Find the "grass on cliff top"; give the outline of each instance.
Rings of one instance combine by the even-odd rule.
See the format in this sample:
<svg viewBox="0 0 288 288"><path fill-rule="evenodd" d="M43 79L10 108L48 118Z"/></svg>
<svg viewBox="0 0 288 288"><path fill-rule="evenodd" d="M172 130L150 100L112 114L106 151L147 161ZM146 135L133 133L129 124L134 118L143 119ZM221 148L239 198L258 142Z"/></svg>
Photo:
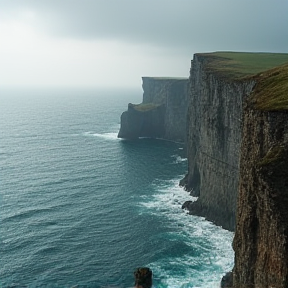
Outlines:
<svg viewBox="0 0 288 288"><path fill-rule="evenodd" d="M257 75L256 80L256 84L253 90L251 97L252 101L256 108L260 110L271 111L284 110L288 110L288 63Z"/></svg>
<svg viewBox="0 0 288 288"><path fill-rule="evenodd" d="M204 57L207 61L205 65L207 70L213 72L217 73L224 78L233 80L240 79L250 77L259 73L273 68L288 62L288 53L257 53L235 52L213 52L215 53L210 53L196 54Z"/></svg>
<svg viewBox="0 0 288 288"><path fill-rule="evenodd" d="M152 103L144 103L146 104L140 103L142 104L137 104L133 105L134 109L138 111L144 112L147 111L152 110L161 105L159 105Z"/></svg>

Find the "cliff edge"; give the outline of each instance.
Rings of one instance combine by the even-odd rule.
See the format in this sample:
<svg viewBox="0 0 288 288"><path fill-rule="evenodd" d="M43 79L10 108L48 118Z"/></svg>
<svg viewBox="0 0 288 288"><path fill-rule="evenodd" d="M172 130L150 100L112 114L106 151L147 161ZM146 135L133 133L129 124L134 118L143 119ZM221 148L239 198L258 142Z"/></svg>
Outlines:
<svg viewBox="0 0 288 288"><path fill-rule="evenodd" d="M257 83L252 94L246 99L244 107L243 132L241 150L240 173L236 231L233 246L235 253L235 265L233 271L233 288L254 288L259 287L264 288L273 287L281 288L288 287L288 184L288 64L258 75L255 79Z"/></svg>
<svg viewBox="0 0 288 288"><path fill-rule="evenodd" d="M242 120L243 101L252 91L256 83L254 75L288 61L288 54L256 53L216 52L215 53L194 54L193 64L190 73L190 96L187 121L187 136L188 173L180 183L185 189L198 198L196 202L186 202L182 207L189 210L191 214L202 216L226 229L234 231L239 174L239 167Z"/></svg>

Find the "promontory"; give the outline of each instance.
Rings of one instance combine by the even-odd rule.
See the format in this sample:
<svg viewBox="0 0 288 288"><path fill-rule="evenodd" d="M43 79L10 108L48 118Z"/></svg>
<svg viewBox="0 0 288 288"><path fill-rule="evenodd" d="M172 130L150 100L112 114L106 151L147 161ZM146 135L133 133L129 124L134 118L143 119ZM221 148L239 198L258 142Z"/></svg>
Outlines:
<svg viewBox="0 0 288 288"><path fill-rule="evenodd" d="M235 253L235 266L223 283L224 287L243 288L288 288L288 128L288 54L270 53L215 52L195 54L192 62L189 79L143 78L143 103L139 105L128 104L128 110L121 115L121 128L118 136L122 138L155 137L184 142L187 150L188 172L180 184L192 195L198 197L196 201L189 201L183 204L183 208L188 209L191 214L202 216L218 225L235 232L233 246Z"/></svg>

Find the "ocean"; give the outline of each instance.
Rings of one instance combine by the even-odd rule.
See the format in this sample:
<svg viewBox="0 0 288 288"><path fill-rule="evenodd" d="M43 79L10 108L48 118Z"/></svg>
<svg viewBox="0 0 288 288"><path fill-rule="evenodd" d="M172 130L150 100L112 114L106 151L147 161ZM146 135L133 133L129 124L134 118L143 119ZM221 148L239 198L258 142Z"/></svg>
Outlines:
<svg viewBox="0 0 288 288"><path fill-rule="evenodd" d="M117 138L121 113L126 110L128 102L139 103L143 100L140 90L79 90L50 89L44 90L1 90L0 92L0 161L1 165L0 184L1 193L0 200L0 284L0 288L45 287L96 287L119 287L124 288L133 287L133 272L137 267L148 266L153 270L153 288L209 288L218 287L222 276L233 268L234 255L231 245L234 234L214 225L203 218L189 215L181 209L181 204L193 198L177 184L187 171L187 163L182 144L156 139L122 140Z"/></svg>

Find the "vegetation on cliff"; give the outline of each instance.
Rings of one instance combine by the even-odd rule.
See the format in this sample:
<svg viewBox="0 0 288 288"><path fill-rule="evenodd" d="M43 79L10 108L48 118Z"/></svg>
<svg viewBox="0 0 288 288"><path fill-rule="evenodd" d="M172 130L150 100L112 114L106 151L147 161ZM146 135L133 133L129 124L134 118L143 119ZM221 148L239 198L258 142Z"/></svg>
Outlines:
<svg viewBox="0 0 288 288"><path fill-rule="evenodd" d="M192 203L186 203L185 207L192 214L200 215L227 229L234 230L235 226L236 202L239 173L239 158L241 153L241 128L244 122L242 116L243 103L249 94L257 96L254 102L260 105L268 105L270 110L275 107L283 109L288 106L288 54L270 53L214 52L216 53L203 53L195 54L190 72L190 99L187 122L188 134L187 146L188 158L188 175L179 183L195 196L198 196L198 200ZM277 160L281 153L276 148L256 161L259 166ZM276 142L272 147L280 146Z"/></svg>
<svg viewBox="0 0 288 288"><path fill-rule="evenodd" d="M200 56L205 57L206 63L206 67L207 71L218 74L219 76L227 79L228 80L240 80L244 78L250 77L257 74L281 65L287 63L288 63L288 53L257 53L235 52L215 52L213 53L196 54Z"/></svg>
<svg viewBox="0 0 288 288"><path fill-rule="evenodd" d="M244 110L242 122L242 136L240 170L239 189L238 193L237 226L233 243L233 247L235 251L235 265L233 269L233 288L254 288L259 287L267 288L271 287L284 288L288 287L288 268L287 264L288 246L288 223L287 219L288 215L287 209L288 201L288 169L287 165L288 155L288 64L284 64L274 68L260 73L252 77L256 83L252 92L244 101Z"/></svg>
<svg viewBox="0 0 288 288"><path fill-rule="evenodd" d="M155 109L160 106L160 104L148 103L140 103L142 104L137 104L133 105L133 108L138 111L143 112Z"/></svg>
<svg viewBox="0 0 288 288"><path fill-rule="evenodd" d="M184 142L186 138L186 123L189 80L188 78L154 77L142 77L143 99L141 104L128 104L128 110L122 113L120 130L118 134L118 138L132 139L136 139L140 137L161 138L180 142Z"/></svg>
<svg viewBox="0 0 288 288"><path fill-rule="evenodd" d="M288 63L267 71L258 75L256 79L257 83L254 89L252 96L256 110L257 109L268 111L283 110L288 110Z"/></svg>

